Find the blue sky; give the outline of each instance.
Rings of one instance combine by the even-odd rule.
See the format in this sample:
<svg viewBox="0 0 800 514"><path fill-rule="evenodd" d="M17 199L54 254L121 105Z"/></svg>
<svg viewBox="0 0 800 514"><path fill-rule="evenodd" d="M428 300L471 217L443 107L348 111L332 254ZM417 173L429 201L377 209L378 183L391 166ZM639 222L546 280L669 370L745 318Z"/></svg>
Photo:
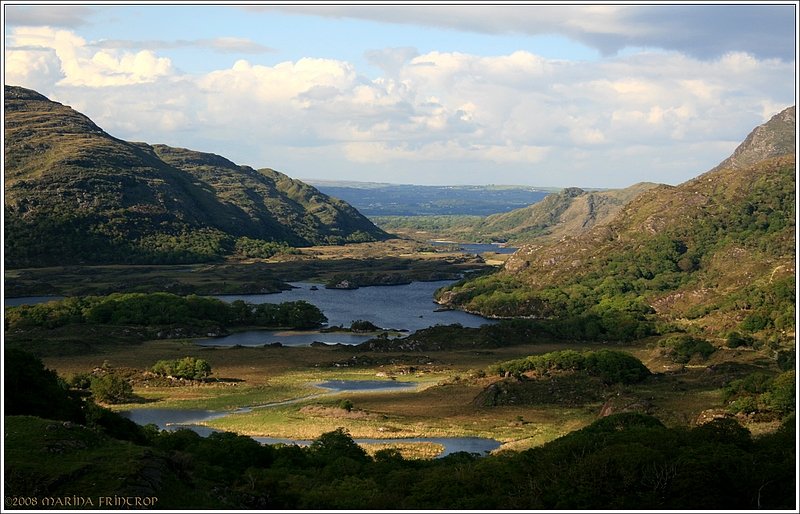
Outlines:
<svg viewBox="0 0 800 514"><path fill-rule="evenodd" d="M271 5L52 5L4 2L4 82L32 89L83 112L109 133L122 139L166 144L217 153L245 166L274 168L296 178L430 184L524 184L538 186L624 187L642 181L677 184L707 170L728 156L751 129L796 101L796 2L774 5L609 5L475 4Z"/></svg>

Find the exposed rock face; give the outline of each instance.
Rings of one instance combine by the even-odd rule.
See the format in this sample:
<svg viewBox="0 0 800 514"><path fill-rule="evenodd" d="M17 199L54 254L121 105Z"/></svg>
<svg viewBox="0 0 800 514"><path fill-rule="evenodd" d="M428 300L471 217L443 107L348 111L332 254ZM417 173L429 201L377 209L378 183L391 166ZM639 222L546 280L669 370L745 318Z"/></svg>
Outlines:
<svg viewBox="0 0 800 514"><path fill-rule="evenodd" d="M768 158L783 155L794 152L796 137L795 127L796 123L796 106L791 106L772 117L768 122L755 128L736 149L731 156L718 165L714 170L725 168L742 169Z"/></svg>

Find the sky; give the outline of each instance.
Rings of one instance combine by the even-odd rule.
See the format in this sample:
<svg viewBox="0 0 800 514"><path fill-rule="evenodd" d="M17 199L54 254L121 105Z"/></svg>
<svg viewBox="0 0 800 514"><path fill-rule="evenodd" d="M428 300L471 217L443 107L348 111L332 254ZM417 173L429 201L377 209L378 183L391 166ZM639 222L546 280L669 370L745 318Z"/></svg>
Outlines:
<svg viewBox="0 0 800 514"><path fill-rule="evenodd" d="M27 87L83 113L111 135L121 139L188 148L221 155L241 165L274 169L303 180L344 180L426 185L509 184L549 187L617 188L645 181L676 185L709 170L728 156L752 129L796 101L797 2L765 4L621 3L547 4L409 3L337 4L268 3L210 4L109 3L49 4L3 1L4 84Z"/></svg>

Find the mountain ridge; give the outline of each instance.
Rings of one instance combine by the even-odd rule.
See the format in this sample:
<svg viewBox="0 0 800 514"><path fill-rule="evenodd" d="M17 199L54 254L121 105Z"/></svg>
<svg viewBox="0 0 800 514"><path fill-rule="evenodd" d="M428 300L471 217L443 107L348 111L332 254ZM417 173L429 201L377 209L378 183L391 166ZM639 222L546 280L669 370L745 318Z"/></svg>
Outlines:
<svg viewBox="0 0 800 514"><path fill-rule="evenodd" d="M329 197L310 186L269 168L258 170L236 164L222 156L161 145L128 142L111 136L81 113L27 89L5 85L5 168L6 264L17 267L75 263L146 263L201 262L234 254L239 237L257 240L266 251L276 245L303 246L379 240L389 237L346 202ZM58 244L64 251L53 252Z"/></svg>
<svg viewBox="0 0 800 514"><path fill-rule="evenodd" d="M749 165L719 166L677 186L659 186L643 192L624 206L610 222L573 237L521 246L495 275L469 280L439 293L438 301L445 305L493 316L528 316L546 318L588 312L602 314L622 312L638 320L649 311L659 318L685 327L694 326L718 335L733 329L769 330L783 338L794 334L794 293L788 290L795 276L795 167L794 144L787 144L786 131L794 131L794 107L789 107L755 130L736 150L737 156L765 155L759 148L769 148L769 156Z"/></svg>

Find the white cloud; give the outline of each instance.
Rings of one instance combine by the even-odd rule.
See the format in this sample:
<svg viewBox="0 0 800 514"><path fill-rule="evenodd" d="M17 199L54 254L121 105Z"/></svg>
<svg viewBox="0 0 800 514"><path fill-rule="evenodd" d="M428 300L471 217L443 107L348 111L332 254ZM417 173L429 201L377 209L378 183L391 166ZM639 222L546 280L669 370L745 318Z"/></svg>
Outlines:
<svg viewBox="0 0 800 514"><path fill-rule="evenodd" d="M10 36L11 44L6 50L6 76L17 77L30 75L30 70L25 70L26 48L36 48L55 53L60 62L61 78L57 85L72 86L102 87L151 82L172 74L171 60L158 56L148 50L143 50L136 53L104 50L96 51L89 47L84 39L67 30L53 29L49 27L18 27L13 30Z"/></svg>
<svg viewBox="0 0 800 514"><path fill-rule="evenodd" d="M550 61L525 50L492 57L434 50L420 55L415 49L375 51L370 59L385 68L385 75L371 80L350 61L308 57L269 65L245 59L201 76L181 75L168 60L151 49L93 47L72 32L47 28L18 27L8 36L14 44L6 49L6 82L34 88L89 115L99 125L117 137L210 151L254 167L298 166L281 170L295 176L314 176L316 168L335 178L374 166L387 180L400 182L403 173L416 173L404 182L461 182L482 177L495 183L517 181L542 185L625 186L643 180L678 182L708 169L727 156L719 150L742 140L753 127L793 101L794 63L731 52L715 60L694 59L675 52L642 53L590 62ZM613 9L598 16L613 16Z"/></svg>

